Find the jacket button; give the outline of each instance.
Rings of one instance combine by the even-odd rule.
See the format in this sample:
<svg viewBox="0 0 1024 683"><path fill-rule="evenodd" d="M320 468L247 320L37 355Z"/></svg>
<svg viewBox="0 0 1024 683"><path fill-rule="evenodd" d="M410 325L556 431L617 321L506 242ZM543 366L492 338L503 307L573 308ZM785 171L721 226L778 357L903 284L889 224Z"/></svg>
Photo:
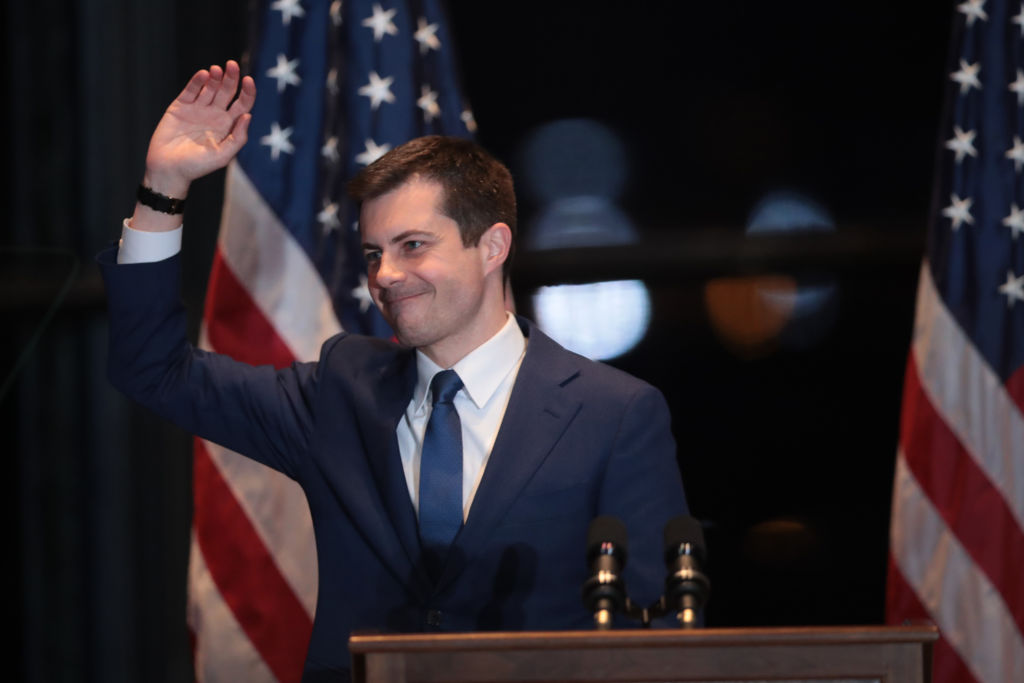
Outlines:
<svg viewBox="0 0 1024 683"><path fill-rule="evenodd" d="M438 610L432 610L427 611L426 618L426 625L434 627L440 627L442 622L442 612Z"/></svg>

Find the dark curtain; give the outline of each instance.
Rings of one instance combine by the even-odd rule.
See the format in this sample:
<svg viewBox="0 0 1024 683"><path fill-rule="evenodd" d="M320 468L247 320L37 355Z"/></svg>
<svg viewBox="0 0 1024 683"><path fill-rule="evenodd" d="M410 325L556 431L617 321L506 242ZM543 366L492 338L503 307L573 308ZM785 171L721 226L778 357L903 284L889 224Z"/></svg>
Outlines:
<svg viewBox="0 0 1024 683"><path fill-rule="evenodd" d="M94 254L118 235L122 218L130 214L150 132L165 107L196 68L242 54L247 20L244 0L214 3L185 0L88 0L36 3L4 2L3 128L6 168L3 200L6 216L0 235L0 306L4 323L0 403L8 446L8 469L3 492L10 552L5 608L16 628L4 679L31 681L178 681L191 679L189 644L184 617L190 510L190 440L185 434L139 409L112 390L106 381L106 319ZM215 234L223 176L215 176L198 183L190 197L186 295L195 319L199 312Z"/></svg>

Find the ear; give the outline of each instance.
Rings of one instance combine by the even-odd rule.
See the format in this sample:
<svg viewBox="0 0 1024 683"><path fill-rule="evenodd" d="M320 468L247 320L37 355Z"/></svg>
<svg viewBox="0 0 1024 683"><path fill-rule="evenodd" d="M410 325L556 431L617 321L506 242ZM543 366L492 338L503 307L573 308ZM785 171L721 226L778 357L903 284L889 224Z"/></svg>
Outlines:
<svg viewBox="0 0 1024 683"><path fill-rule="evenodd" d="M512 238L511 230L507 224L498 222L492 225L481 236L479 244L484 262L485 275L496 270L500 271L502 266L509 256Z"/></svg>

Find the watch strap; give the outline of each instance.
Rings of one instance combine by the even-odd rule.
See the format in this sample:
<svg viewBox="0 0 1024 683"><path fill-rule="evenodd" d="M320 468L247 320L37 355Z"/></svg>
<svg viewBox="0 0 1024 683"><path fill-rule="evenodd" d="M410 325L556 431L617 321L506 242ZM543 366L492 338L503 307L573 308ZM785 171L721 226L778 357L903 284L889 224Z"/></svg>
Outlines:
<svg viewBox="0 0 1024 683"><path fill-rule="evenodd" d="M136 197L138 202L152 209L163 213L172 214L183 214L186 199L173 198L157 192L145 186L140 184L136 193Z"/></svg>

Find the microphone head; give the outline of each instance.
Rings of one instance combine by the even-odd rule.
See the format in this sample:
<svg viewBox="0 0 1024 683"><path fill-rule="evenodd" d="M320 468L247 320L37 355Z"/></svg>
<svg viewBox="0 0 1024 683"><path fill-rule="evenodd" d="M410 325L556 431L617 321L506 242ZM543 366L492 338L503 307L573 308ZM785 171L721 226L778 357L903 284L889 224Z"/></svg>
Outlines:
<svg viewBox="0 0 1024 683"><path fill-rule="evenodd" d="M587 554L588 562L593 560L599 554L613 554L618 556L620 563L625 564L628 551L628 537L627 530L623 522L614 516L602 515L593 519L589 527L587 542Z"/></svg>
<svg viewBox="0 0 1024 683"><path fill-rule="evenodd" d="M664 552L666 562L670 562L675 558L681 555L693 555L699 563L703 563L706 555L706 549L702 527L698 521L691 516L678 516L669 520L664 529Z"/></svg>

